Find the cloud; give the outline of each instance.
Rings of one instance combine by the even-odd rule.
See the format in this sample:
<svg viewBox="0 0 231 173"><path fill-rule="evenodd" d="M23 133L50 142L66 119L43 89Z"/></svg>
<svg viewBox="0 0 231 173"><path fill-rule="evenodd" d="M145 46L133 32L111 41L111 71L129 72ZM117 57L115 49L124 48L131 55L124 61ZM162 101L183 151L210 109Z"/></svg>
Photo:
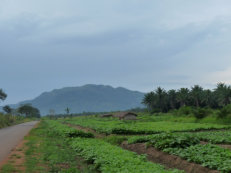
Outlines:
<svg viewBox="0 0 231 173"><path fill-rule="evenodd" d="M6 103L11 103L34 97L44 91L67 86L82 85L86 83L96 83L127 87L135 90L148 91L157 86L162 86L168 88L189 87L194 84L199 84L210 87L221 80L228 81L231 61L230 56L231 37L229 31L231 27L230 19L231 19L230 1L226 0L217 1L217 0L194 1L174 0L153 1L145 0L129 0L125 1L119 0L101 0L97 1L81 0L52 0L48 1L24 0L19 1L13 0L2 0L0 4L0 72L1 84L0 88L4 88L8 92L9 97Z"/></svg>

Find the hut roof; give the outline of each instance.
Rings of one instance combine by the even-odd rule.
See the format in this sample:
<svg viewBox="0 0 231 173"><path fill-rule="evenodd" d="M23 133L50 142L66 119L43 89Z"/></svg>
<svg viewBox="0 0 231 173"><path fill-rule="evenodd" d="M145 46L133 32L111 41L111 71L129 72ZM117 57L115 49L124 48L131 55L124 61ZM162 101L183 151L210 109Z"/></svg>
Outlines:
<svg viewBox="0 0 231 173"><path fill-rule="evenodd" d="M127 115L130 114L128 115L132 115L137 116L137 114L130 112L118 112L120 113L116 113L114 116L114 117L123 118Z"/></svg>

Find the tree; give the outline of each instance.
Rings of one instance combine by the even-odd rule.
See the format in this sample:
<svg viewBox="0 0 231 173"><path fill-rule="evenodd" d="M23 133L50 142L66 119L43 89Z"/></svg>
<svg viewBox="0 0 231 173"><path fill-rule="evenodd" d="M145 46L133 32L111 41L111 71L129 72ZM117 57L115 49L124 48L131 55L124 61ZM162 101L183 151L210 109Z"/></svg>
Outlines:
<svg viewBox="0 0 231 173"><path fill-rule="evenodd" d="M142 101L142 104L146 105L149 111L153 109L154 105L155 98L155 94L152 90L152 92L150 92L144 95L144 97Z"/></svg>
<svg viewBox="0 0 231 173"><path fill-rule="evenodd" d="M4 100L3 101L6 99L7 95L1 88L0 91L0 100Z"/></svg>
<svg viewBox="0 0 231 173"><path fill-rule="evenodd" d="M167 94L168 94L168 99L169 105L171 109L175 109L179 107L178 105L177 98L177 94L176 90L172 89L173 90L169 90Z"/></svg>
<svg viewBox="0 0 231 173"><path fill-rule="evenodd" d="M40 111L36 108L28 104L24 105L23 105L18 108L18 112L21 114L26 116L27 117L34 117L39 118L40 116Z"/></svg>
<svg viewBox="0 0 231 173"><path fill-rule="evenodd" d="M180 104L180 106L186 106L189 100L189 89L187 88L180 88L177 93L177 100Z"/></svg>
<svg viewBox="0 0 231 173"><path fill-rule="evenodd" d="M9 106L7 105L3 107L3 110L7 113L9 114L12 113L13 109Z"/></svg>
<svg viewBox="0 0 231 173"><path fill-rule="evenodd" d="M165 90L163 88L159 87L155 90L156 96L156 107L162 111L162 112L166 112L168 108L167 103L167 94Z"/></svg>
<svg viewBox="0 0 231 173"><path fill-rule="evenodd" d="M67 107L65 110L66 114L69 114L70 113L70 109Z"/></svg>
<svg viewBox="0 0 231 173"><path fill-rule="evenodd" d="M226 85L223 83L218 83L216 88L215 90L215 94L217 98L218 102L219 105L221 106L225 106L229 104L230 104L231 98L231 87Z"/></svg>
<svg viewBox="0 0 231 173"><path fill-rule="evenodd" d="M190 97L192 100L193 105L197 107L202 106L203 96L204 92L203 94L203 88L198 85L195 85L191 88Z"/></svg>

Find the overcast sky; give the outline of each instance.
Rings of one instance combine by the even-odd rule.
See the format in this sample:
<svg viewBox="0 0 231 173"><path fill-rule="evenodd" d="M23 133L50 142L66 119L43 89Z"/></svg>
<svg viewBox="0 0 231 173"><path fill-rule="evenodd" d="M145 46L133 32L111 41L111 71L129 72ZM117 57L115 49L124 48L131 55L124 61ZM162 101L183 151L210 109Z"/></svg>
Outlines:
<svg viewBox="0 0 231 173"><path fill-rule="evenodd" d="M0 0L0 86L8 95L7 100L0 104L16 103L23 100L31 99L46 91L67 86L80 86L86 84L102 84L111 85L115 87L120 86L135 90L147 92L161 86L167 89L174 88L189 87L196 83L207 88L213 88L217 82L231 83L231 0L225 0L125 0L18 0Z"/></svg>

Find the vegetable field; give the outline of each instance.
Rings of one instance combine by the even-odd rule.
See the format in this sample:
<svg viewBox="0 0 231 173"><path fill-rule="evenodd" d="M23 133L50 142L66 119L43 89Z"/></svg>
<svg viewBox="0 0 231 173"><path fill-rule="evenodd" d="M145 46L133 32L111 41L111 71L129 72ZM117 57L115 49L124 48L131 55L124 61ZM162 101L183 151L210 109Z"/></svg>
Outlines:
<svg viewBox="0 0 231 173"><path fill-rule="evenodd" d="M100 133L111 134L152 134L164 132L171 132L192 131L208 130L217 129L226 129L231 127L226 125L209 124L191 123L170 122L166 121L154 122L147 121L149 122L137 121L120 121L116 119L111 119L111 118L104 120L106 119L98 118L93 118L79 117L67 122L85 127L91 128L95 130Z"/></svg>
<svg viewBox="0 0 231 173"><path fill-rule="evenodd" d="M27 172L38 172L42 170L44 172L71 172L115 173L119 172L124 173L181 173L181 172L192 173L198 172L203 173L216 173L220 172L227 173L231 173L231 131L230 126L214 124L192 123L161 121L150 121L146 121L140 117L138 120L126 121L120 120L113 118L102 118L91 116L86 117L79 117L67 119L50 120L44 119L37 128L33 130L32 136L28 138L26 162ZM230 147L230 149L223 147L223 145Z"/></svg>

